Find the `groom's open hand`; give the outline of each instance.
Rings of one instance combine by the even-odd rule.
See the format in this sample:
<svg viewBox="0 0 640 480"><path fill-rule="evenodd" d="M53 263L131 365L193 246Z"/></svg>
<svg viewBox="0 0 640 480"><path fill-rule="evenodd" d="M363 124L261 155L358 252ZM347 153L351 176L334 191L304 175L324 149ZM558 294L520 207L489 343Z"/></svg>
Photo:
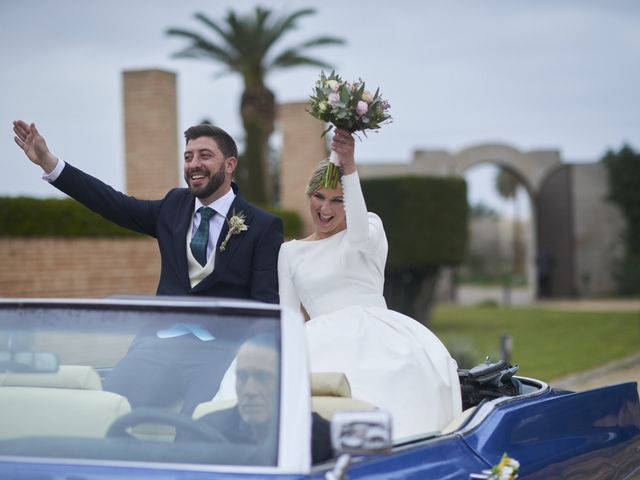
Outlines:
<svg viewBox="0 0 640 480"><path fill-rule="evenodd" d="M24 152L31 161L42 168L47 173L51 173L57 164L58 160L49 150L44 139L38 131L34 123L28 124L22 120L18 120L13 122L14 141Z"/></svg>

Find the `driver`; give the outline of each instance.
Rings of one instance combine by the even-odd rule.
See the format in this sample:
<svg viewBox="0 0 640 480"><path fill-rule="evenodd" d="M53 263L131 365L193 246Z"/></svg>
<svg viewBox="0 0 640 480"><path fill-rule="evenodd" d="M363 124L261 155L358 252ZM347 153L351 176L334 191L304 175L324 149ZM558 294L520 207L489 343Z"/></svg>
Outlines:
<svg viewBox="0 0 640 480"><path fill-rule="evenodd" d="M248 340L237 350L236 383L237 404L232 408L216 411L202 416L197 420L205 423L221 433L229 442L246 443L255 443L276 442L276 437L273 433L278 420L278 398L279 386L278 371L279 357L274 335L262 334ZM312 463L318 463L330 458L334 455L331 446L329 422L314 412L312 416ZM179 436L180 440L197 439L186 432Z"/></svg>

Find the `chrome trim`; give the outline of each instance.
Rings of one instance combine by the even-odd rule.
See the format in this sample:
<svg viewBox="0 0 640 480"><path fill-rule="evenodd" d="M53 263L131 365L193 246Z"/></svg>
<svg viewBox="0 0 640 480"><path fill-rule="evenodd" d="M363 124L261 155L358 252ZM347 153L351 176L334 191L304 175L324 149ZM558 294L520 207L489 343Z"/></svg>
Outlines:
<svg viewBox="0 0 640 480"><path fill-rule="evenodd" d="M222 472L227 473L276 474L280 475L287 474L296 474L301 475L306 472L289 470L275 466L259 466L225 465L187 463L181 463L121 460L89 459L82 459L51 457L7 456L0 455L0 463L5 462L9 462L19 464L50 464L62 466L71 466L112 467L154 470L165 472L170 469L182 471Z"/></svg>
<svg viewBox="0 0 640 480"><path fill-rule="evenodd" d="M531 393L510 397L502 397L491 400L480 405L470 417L459 429L451 433L463 435L469 433L480 425L488 416L492 412L497 408L501 406L544 395L551 391L550 386L545 382L527 377L514 376L524 383L535 383L540 385L539 389Z"/></svg>
<svg viewBox="0 0 640 480"><path fill-rule="evenodd" d="M251 310L267 310L276 311L280 310L280 305L249 300L208 297L196 297L192 298L184 297L159 296L153 297L137 296L122 298L92 298L88 299L80 298L0 298L0 306L37 306L41 305L98 306L104 305L117 306L135 306L139 307L148 306L195 307L226 308L245 308Z"/></svg>

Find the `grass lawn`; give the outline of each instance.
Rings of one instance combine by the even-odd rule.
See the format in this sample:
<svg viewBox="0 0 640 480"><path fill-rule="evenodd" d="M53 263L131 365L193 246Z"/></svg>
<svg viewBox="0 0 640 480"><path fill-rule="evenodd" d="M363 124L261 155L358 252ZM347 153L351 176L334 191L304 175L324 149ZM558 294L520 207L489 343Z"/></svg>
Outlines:
<svg viewBox="0 0 640 480"><path fill-rule="evenodd" d="M430 327L446 345L462 367L468 368L470 361L478 363L488 354L495 360L500 359L500 336L507 333L513 337L512 363L520 364L519 375L533 377L546 381L599 366L610 361L640 352L640 312L634 311L620 312L551 310L546 308L504 307L481 307L437 306L434 310Z"/></svg>

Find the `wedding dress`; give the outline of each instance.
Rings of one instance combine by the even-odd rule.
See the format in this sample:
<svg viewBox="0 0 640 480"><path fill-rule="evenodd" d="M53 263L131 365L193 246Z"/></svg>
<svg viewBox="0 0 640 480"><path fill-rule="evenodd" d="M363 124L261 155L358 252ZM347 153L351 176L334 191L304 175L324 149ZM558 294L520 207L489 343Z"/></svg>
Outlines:
<svg viewBox="0 0 640 480"><path fill-rule="evenodd" d="M383 295L384 271L387 252L387 242L382 223L377 215L367 212L357 172L341 177L348 229L321 240L293 240L282 244L278 261L280 303L298 310L301 304L310 316L306 326L311 368L312 372L325 371L344 372L350 383L353 397L367 401L392 413L394 439L441 430L461 411L460 389L456 363L442 343L431 331L415 320L387 308Z"/></svg>

